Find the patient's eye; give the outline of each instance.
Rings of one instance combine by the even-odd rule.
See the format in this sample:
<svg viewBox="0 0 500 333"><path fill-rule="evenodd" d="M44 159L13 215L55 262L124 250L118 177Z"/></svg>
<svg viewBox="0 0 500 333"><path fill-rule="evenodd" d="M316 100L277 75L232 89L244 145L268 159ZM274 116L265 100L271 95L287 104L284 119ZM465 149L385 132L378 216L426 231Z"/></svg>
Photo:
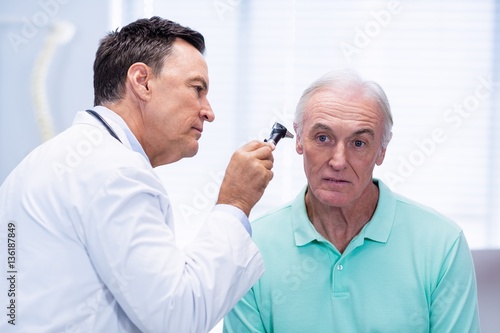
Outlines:
<svg viewBox="0 0 500 333"><path fill-rule="evenodd" d="M360 148L365 146L366 144L366 143L360 140L355 140L354 142L354 146Z"/></svg>

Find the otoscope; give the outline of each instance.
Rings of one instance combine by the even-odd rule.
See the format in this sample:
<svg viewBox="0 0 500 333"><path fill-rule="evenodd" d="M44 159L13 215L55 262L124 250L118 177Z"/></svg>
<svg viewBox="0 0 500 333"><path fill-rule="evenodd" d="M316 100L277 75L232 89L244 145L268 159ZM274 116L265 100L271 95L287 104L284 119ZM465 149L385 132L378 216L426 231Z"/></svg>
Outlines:
<svg viewBox="0 0 500 333"><path fill-rule="evenodd" d="M273 142L274 145L278 145L277 144L283 137L292 138L295 136L287 130L286 127L277 122L273 125L271 133L269 138L264 140L264 142Z"/></svg>

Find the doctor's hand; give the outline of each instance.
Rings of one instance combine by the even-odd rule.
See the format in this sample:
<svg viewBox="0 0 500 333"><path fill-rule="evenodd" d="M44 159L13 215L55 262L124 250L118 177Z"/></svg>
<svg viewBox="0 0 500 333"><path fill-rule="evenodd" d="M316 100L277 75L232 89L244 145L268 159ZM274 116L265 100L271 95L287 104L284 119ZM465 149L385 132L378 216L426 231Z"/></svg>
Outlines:
<svg viewBox="0 0 500 333"><path fill-rule="evenodd" d="M234 152L225 173L221 186L218 199L216 204L228 204L241 209L248 217L252 208L261 198L265 189L273 177L272 169L274 160L272 153L275 148L274 144L261 142L254 140L243 146Z"/></svg>

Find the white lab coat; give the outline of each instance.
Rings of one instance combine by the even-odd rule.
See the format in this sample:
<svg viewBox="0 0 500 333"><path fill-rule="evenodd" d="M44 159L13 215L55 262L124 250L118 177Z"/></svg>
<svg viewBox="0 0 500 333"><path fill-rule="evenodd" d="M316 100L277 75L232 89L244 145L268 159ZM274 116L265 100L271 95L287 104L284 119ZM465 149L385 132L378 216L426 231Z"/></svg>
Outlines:
<svg viewBox="0 0 500 333"><path fill-rule="evenodd" d="M137 142L121 118L107 109L97 108L124 143L113 138L96 119L84 112L79 112L72 127L37 148L27 156L6 180L0 189L0 244L7 244L7 238L15 238L15 264L12 270L1 269L0 300L3 307L0 332L110 332L208 332L263 274L263 261L249 234L235 215L218 207L212 211L193 243L180 250L175 243L171 208L166 191ZM10 310L5 308L13 298L15 306L15 326L8 323ZM13 275L16 282L14 286L15 296L8 294L9 282L4 289L4 281ZM0 251L2 267L8 262L6 251ZM15 226L15 233L8 233L8 223Z"/></svg>

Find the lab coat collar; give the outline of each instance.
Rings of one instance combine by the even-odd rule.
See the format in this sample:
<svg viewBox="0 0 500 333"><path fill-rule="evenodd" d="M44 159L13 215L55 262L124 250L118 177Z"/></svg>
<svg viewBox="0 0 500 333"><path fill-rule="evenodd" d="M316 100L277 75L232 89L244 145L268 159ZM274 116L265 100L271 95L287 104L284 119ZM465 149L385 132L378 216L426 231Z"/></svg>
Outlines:
<svg viewBox="0 0 500 333"><path fill-rule="evenodd" d="M144 150L137 139L129 128L124 120L117 114L113 111L105 107L101 106L94 106L93 110L103 117L119 138L122 143L127 146L134 151L140 154L150 163L150 161ZM73 124L82 123L89 123L89 117L94 118L86 112L80 111L76 116ZM94 120L98 122L95 118ZM99 125L103 126L102 124Z"/></svg>

